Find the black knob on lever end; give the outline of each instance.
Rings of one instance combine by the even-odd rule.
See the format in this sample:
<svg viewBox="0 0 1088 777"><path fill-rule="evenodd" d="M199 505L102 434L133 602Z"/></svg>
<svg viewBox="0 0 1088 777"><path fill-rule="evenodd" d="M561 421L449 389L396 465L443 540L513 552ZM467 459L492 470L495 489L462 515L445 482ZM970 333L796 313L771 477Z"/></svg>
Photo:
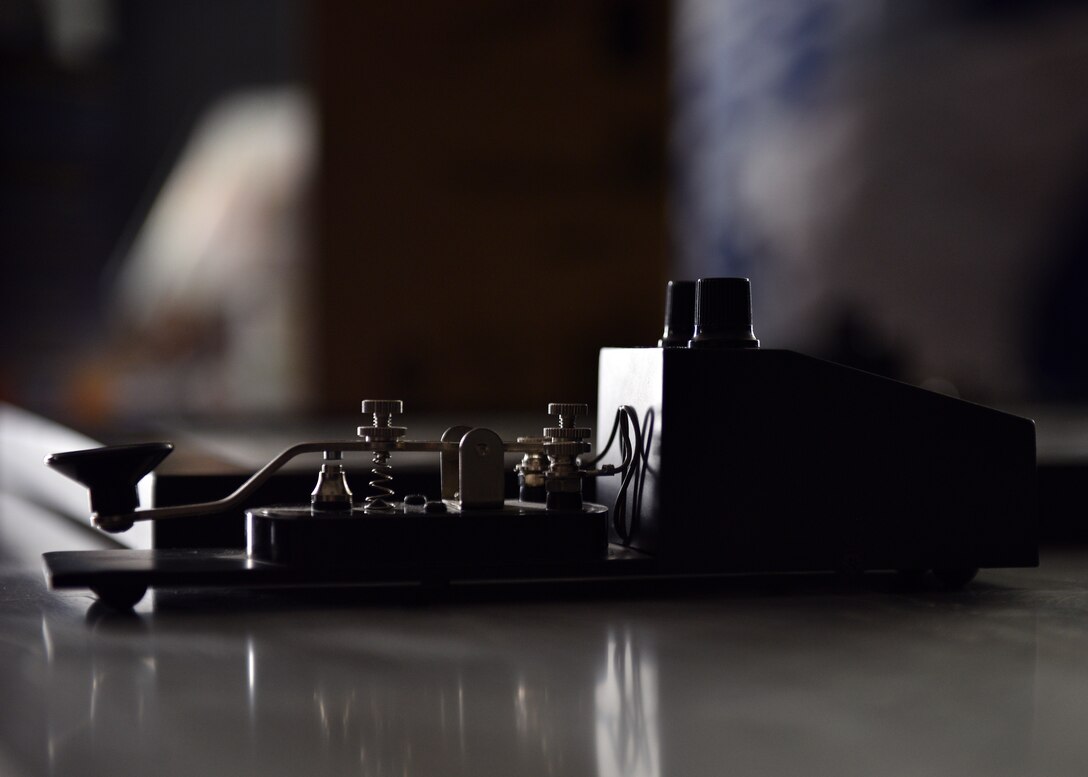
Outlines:
<svg viewBox="0 0 1088 777"><path fill-rule="evenodd" d="M159 464L174 448L168 441L142 444L111 446L94 449L59 453L48 456L45 460L46 465L87 487L90 493L91 512L99 518L128 514L136 510L139 504L136 486L139 481ZM129 527L116 526L111 530L122 530Z"/></svg>

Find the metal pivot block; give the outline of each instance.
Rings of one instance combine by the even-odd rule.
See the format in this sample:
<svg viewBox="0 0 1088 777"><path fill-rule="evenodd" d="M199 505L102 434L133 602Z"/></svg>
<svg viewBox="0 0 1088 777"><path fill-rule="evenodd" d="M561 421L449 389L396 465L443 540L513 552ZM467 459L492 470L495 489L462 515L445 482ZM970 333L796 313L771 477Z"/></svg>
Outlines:
<svg viewBox="0 0 1088 777"><path fill-rule="evenodd" d="M486 428L476 428L466 433L461 439L459 447L459 498L462 508L502 508L504 501L504 445L498 434Z"/></svg>
<svg viewBox="0 0 1088 777"><path fill-rule="evenodd" d="M440 454L441 495L443 500L455 501L459 498L460 482L460 451L443 449ZM473 427L460 425L448 428L441 437L442 442L459 442Z"/></svg>

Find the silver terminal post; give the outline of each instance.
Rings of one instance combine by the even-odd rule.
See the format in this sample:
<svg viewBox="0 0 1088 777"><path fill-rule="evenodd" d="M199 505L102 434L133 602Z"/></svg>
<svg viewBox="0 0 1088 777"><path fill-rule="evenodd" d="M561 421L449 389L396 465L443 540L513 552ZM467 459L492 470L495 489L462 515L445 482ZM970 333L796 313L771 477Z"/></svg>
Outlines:
<svg viewBox="0 0 1088 777"><path fill-rule="evenodd" d="M524 453L520 463L515 466L514 470L518 477L520 501L541 503L546 501L546 473L548 465L548 459L544 452L544 445L548 438L540 436L519 436L516 441L520 444L527 444L539 446L539 450Z"/></svg>
<svg viewBox="0 0 1088 777"><path fill-rule="evenodd" d="M342 452L338 450L325 450L323 454L324 461L320 470L317 484L311 495L311 506L313 511L350 511L353 506L353 495L347 483L343 465Z"/></svg>
<svg viewBox="0 0 1088 777"><path fill-rule="evenodd" d="M576 510L582 508L582 476L577 463L577 456L590 450L590 445L587 441L592 433L591 429L577 426L577 417L588 415L588 406L583 403L549 403L548 414L558 417L558 426L543 428L544 450L549 459L549 466L545 476L546 509Z"/></svg>
<svg viewBox="0 0 1088 777"><path fill-rule="evenodd" d="M392 414L403 414L403 402L399 400L363 400L362 405L362 413L372 415L373 422L372 426L358 426L357 434L368 442L395 444L398 439L406 434L406 428L392 426ZM368 483L375 492L366 497L364 509L368 511L383 512L395 511L394 492L390 485L393 480L392 469L388 462L390 454L388 450L374 450L372 458L372 472L374 479Z"/></svg>

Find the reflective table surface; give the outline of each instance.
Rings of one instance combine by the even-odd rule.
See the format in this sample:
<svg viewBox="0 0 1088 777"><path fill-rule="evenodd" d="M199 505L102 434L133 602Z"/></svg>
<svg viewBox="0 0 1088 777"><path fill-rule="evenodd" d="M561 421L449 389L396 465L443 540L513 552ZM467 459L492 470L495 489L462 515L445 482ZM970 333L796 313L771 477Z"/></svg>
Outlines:
<svg viewBox="0 0 1088 777"><path fill-rule="evenodd" d="M89 594L48 592L41 577L40 551L99 546L95 536L39 521L32 508L5 499L0 513L0 775L312 775L712 775L735 774L874 775L1084 775L1088 763L1088 551L1046 550L1040 570L985 570L969 589L954 593L906 588L893 576L872 575L852 585L828 577L740 578L629 589L489 591L437 596L356 592L155 592L126 617L104 611Z"/></svg>

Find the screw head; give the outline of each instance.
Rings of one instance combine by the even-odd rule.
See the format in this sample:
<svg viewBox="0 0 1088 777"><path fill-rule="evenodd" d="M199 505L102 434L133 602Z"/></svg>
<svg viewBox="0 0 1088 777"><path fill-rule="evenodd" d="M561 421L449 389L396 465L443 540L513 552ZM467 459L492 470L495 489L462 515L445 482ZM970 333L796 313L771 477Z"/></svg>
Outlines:
<svg viewBox="0 0 1088 777"><path fill-rule="evenodd" d="M385 400L367 399L362 401L362 413L367 414L390 415L403 413L403 400Z"/></svg>
<svg viewBox="0 0 1088 777"><path fill-rule="evenodd" d="M392 442L401 437L406 435L406 427L378 426L359 426L357 429L357 435L371 442Z"/></svg>
<svg viewBox="0 0 1088 777"><path fill-rule="evenodd" d="M584 403L549 403L548 408L548 414L569 417L587 416L589 412L588 405Z"/></svg>
<svg viewBox="0 0 1088 777"><path fill-rule="evenodd" d="M576 456L589 451L590 447L588 443L570 440L562 440L546 443L544 446L546 454L550 456Z"/></svg>
<svg viewBox="0 0 1088 777"><path fill-rule="evenodd" d="M555 440L579 440L588 439L592 434L592 429L584 427L545 427L543 430L545 437Z"/></svg>

